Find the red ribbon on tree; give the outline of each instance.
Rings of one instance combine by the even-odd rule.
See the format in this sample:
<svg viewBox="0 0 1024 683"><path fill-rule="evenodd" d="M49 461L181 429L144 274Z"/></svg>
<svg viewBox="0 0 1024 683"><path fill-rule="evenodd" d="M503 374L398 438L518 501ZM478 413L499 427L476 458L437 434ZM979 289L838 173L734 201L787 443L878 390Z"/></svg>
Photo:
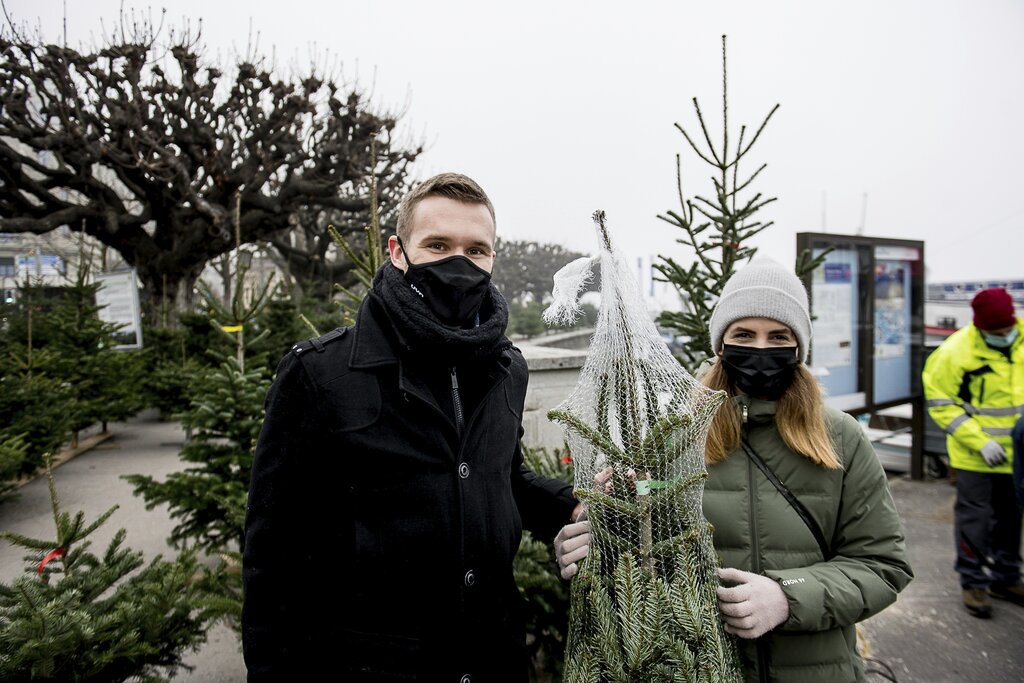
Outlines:
<svg viewBox="0 0 1024 683"><path fill-rule="evenodd" d="M42 560L39 565L37 571L38 575L42 575L43 569L48 563L57 558L65 555L65 550L61 548L56 548L48 553Z"/></svg>

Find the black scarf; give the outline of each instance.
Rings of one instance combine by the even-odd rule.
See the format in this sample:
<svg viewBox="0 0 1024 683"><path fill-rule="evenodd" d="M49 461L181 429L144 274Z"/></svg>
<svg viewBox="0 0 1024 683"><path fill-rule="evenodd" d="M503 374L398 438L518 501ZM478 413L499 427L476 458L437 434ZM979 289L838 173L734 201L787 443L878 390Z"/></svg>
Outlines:
<svg viewBox="0 0 1024 683"><path fill-rule="evenodd" d="M440 322L421 297L411 288L402 271L389 262L383 265L374 276L370 295L381 303L404 347L412 353L448 359L480 359L497 355L513 345L504 335L508 320L507 302L492 283L479 312L480 324L471 328L451 327Z"/></svg>

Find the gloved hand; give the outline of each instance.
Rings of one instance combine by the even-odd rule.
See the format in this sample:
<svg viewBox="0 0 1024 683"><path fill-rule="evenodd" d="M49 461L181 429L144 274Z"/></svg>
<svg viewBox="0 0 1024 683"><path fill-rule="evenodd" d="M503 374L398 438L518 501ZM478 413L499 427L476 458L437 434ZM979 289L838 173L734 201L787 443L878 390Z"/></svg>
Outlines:
<svg viewBox="0 0 1024 683"><path fill-rule="evenodd" d="M732 588L718 587L717 592L720 610L724 616L726 631L741 638L750 639L757 638L786 621L789 616L789 607L787 598L780 585L771 578L732 568L722 568L717 570L719 578L725 581L739 584Z"/></svg>
<svg viewBox="0 0 1024 683"><path fill-rule="evenodd" d="M577 563L587 556L591 540L590 525L585 510L579 517L577 522L565 525L558 533L554 541L554 547L556 560L560 568L560 574L563 579L570 580L578 571Z"/></svg>
<svg viewBox="0 0 1024 683"><path fill-rule="evenodd" d="M996 441L991 439L983 445L980 451L980 454L988 466L995 467L1004 463L1008 460L1003 446Z"/></svg>

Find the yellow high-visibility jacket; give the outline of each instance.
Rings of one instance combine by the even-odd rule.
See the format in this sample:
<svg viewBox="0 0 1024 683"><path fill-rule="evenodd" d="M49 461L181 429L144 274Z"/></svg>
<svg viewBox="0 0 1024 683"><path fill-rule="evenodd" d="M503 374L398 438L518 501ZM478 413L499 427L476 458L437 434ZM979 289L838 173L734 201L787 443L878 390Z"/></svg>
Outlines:
<svg viewBox="0 0 1024 683"><path fill-rule="evenodd" d="M1016 325L1018 336L1010 350L1011 362L1003 352L987 346L979 329L971 324L950 335L928 358L923 371L923 386L929 414L947 434L947 449L952 468L978 472L1011 473L1013 453L1011 438L1012 428L1019 417L1024 414L1024 319L1017 318ZM1007 462L997 467L989 467L978 452L989 439L994 439L1003 446L1008 456Z"/></svg>

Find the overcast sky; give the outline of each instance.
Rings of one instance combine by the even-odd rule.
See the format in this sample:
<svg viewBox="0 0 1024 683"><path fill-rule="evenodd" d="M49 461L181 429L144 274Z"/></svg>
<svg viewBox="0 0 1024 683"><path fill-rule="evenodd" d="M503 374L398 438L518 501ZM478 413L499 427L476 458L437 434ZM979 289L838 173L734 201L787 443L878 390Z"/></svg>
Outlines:
<svg viewBox="0 0 1024 683"><path fill-rule="evenodd" d="M495 201L501 236L555 242L589 253L597 246L588 216L603 207L621 247L631 256L682 255L674 230L655 216L676 206L675 155L682 152L686 194L710 192L709 169L689 152L674 122L698 133L691 97L698 97L717 141L721 125L721 34L729 36L730 128L756 126L776 102L782 105L751 154L748 170L769 163L755 189L778 199L761 213L776 224L754 240L764 254L791 263L798 231L854 233L862 226L865 235L925 240L928 280L1024 278L1024 7L1022 0L922 0L675 2L520 1L505 3L441 0L426 2L263 0L176 0L162 4L125 1L125 7L166 9L169 24L200 18L209 55L225 61L249 43L250 22L264 53L274 51L281 65L327 51L343 63L345 77L371 90L377 104L405 111L405 135L428 145L416 169L420 178L449 169L476 177ZM65 3L69 44L88 41L116 22L120 0L4 0L13 19L38 23L48 38L60 39Z"/></svg>

